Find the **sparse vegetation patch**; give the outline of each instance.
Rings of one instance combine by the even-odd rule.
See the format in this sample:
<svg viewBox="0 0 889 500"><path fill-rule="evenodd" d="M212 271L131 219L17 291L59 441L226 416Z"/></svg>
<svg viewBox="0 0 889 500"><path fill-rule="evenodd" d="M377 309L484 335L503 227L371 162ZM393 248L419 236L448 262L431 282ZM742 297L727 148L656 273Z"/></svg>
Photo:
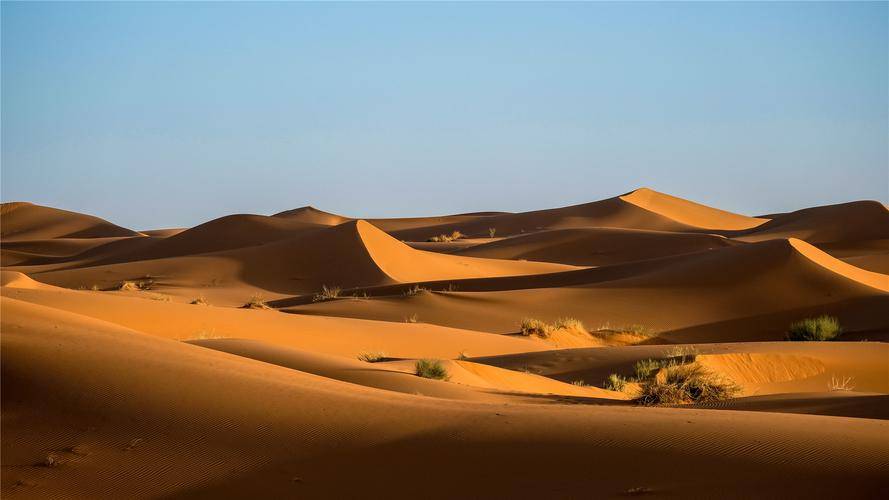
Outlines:
<svg viewBox="0 0 889 500"><path fill-rule="evenodd" d="M370 363L374 363L382 361L385 359L386 355L385 353L380 351L374 352L367 352L359 354L357 357L359 360Z"/></svg>
<svg viewBox="0 0 889 500"><path fill-rule="evenodd" d="M602 386L606 389L614 391L622 391L625 389L627 382L623 377L618 374L613 373L608 376Z"/></svg>
<svg viewBox="0 0 889 500"><path fill-rule="evenodd" d="M444 366L440 360L428 359L421 359L416 362L415 368L417 376L425 378L440 380L447 380L450 378L446 368Z"/></svg>
<svg viewBox="0 0 889 500"><path fill-rule="evenodd" d="M837 318L826 315L813 318L809 318L793 323L788 330L785 338L790 341L828 341L833 340L842 334L842 329Z"/></svg>
<svg viewBox="0 0 889 500"><path fill-rule="evenodd" d="M271 307L263 300L261 296L257 295L253 295L250 299L242 308L251 309L271 309Z"/></svg>

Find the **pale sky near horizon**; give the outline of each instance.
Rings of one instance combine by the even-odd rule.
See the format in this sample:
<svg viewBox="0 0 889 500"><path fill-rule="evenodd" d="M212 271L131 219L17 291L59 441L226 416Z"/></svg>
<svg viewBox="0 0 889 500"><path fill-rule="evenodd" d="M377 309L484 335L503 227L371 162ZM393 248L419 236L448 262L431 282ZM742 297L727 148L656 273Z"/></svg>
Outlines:
<svg viewBox="0 0 889 500"><path fill-rule="evenodd" d="M93 214L134 229L189 226L230 213L272 213L304 205L356 217L416 216L489 210L524 211L594 201L645 186L720 208L755 215L860 199L889 200L889 8L887 3L566 3L562 4L98 3L2 3L2 201L27 201Z"/></svg>

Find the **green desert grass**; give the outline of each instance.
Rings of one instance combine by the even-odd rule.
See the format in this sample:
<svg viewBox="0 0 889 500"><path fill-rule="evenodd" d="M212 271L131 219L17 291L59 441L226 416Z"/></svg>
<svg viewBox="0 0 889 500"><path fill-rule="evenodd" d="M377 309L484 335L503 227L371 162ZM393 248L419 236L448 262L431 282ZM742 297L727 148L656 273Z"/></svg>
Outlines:
<svg viewBox="0 0 889 500"><path fill-rule="evenodd" d="M418 377L440 380L449 380L449 375L446 368L445 368L440 360L428 359L421 359L416 362L415 368L416 374Z"/></svg>
<svg viewBox="0 0 889 500"><path fill-rule="evenodd" d="M826 315L805 319L791 324L786 334L786 339L790 341L826 341L833 340L842 334L842 329L837 318Z"/></svg>

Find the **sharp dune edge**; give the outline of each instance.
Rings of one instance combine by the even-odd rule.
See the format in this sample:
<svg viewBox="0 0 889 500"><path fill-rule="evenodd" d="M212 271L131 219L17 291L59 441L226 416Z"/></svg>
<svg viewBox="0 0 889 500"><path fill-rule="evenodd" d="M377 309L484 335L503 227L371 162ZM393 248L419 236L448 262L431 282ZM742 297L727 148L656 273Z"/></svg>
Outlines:
<svg viewBox="0 0 889 500"><path fill-rule="evenodd" d="M389 219L360 219L304 207L271 215L231 214L191 228L132 231L93 216L20 202L4 203L0 212L0 324L2 351L2 497L19 498L618 498L630 495L682 498L879 498L889 493L889 274L889 212L882 203L863 201L750 218L643 188L613 198L560 208L518 213L497 212ZM686 363L734 385L738 391L728 400L647 407L637 404L638 382L616 391L603 385L612 373L632 380L637 362L652 359ZM837 342L784 341L790 323L825 314L836 317L845 331ZM580 320L545 336L520 334L522 318ZM446 381L416 376L421 360L438 360ZM426 241L459 232L453 241Z"/></svg>

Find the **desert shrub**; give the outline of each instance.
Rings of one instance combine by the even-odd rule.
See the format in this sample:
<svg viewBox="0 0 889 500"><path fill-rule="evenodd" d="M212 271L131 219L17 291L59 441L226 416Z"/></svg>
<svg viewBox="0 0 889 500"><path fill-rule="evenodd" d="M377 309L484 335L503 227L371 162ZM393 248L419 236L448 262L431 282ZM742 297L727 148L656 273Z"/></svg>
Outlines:
<svg viewBox="0 0 889 500"><path fill-rule="evenodd" d="M496 233L496 228L490 227L492 228L488 228L488 233L490 238L494 238Z"/></svg>
<svg viewBox="0 0 889 500"><path fill-rule="evenodd" d="M574 318L558 318L552 327L556 330L565 330L583 333L588 333L581 321Z"/></svg>
<svg viewBox="0 0 889 500"><path fill-rule="evenodd" d="M634 366L634 376L635 380L640 381L647 379L655 372L663 366L664 362L660 360L650 359L644 359L636 362Z"/></svg>
<svg viewBox="0 0 889 500"><path fill-rule="evenodd" d="M581 387L586 387L587 385L584 380L580 379L570 382L572 383L570 384Z"/></svg>
<svg viewBox="0 0 889 500"><path fill-rule="evenodd" d="M260 295L253 295L249 300L242 308L249 309L271 309L271 307L264 301Z"/></svg>
<svg viewBox="0 0 889 500"><path fill-rule="evenodd" d="M689 363L694 362L699 352L694 346L675 346L665 352L665 356L680 363Z"/></svg>
<svg viewBox="0 0 889 500"><path fill-rule="evenodd" d="M722 401L733 397L739 390L738 386L705 370L702 366L694 364L668 366L654 378L642 384L641 393L638 402L644 405L680 404L689 403Z"/></svg>
<svg viewBox="0 0 889 500"><path fill-rule="evenodd" d="M405 317L404 320L405 323L417 323L418 321L418 315L415 313L408 317Z"/></svg>
<svg viewBox="0 0 889 500"><path fill-rule="evenodd" d="M429 290L418 285L414 285L410 287L403 293L403 295L408 296L413 296L418 295L424 292L428 291Z"/></svg>
<svg viewBox="0 0 889 500"><path fill-rule="evenodd" d="M124 281L119 285L118 290L123 291L138 291L142 289L139 283L131 281Z"/></svg>
<svg viewBox="0 0 889 500"><path fill-rule="evenodd" d="M786 335L786 339L790 341L828 341L834 339L842 334L842 329L836 317L823 315L818 317L806 319L792 323Z"/></svg>
<svg viewBox="0 0 889 500"><path fill-rule="evenodd" d="M603 384L603 388L614 391L623 391L626 386L627 381L623 377L618 374L612 373L606 379Z"/></svg>
<svg viewBox="0 0 889 500"><path fill-rule="evenodd" d="M382 361L385 359L386 355L384 352L376 351L378 352L365 352L358 355L357 358L362 361L370 363L374 363Z"/></svg>
<svg viewBox="0 0 889 500"><path fill-rule="evenodd" d="M460 360L468 360L469 358L465 350L459 353L457 359Z"/></svg>
<svg viewBox="0 0 889 500"><path fill-rule="evenodd" d="M427 239L428 242L445 242L445 243L464 238L465 234L464 236L460 231L456 231L456 230L449 234L442 234L435 236L433 236Z"/></svg>
<svg viewBox="0 0 889 500"><path fill-rule="evenodd" d="M334 299L339 297L341 292L342 291L340 287L334 287L336 286L328 287L327 285L323 285L320 292L314 296L313 301L316 302Z"/></svg>
<svg viewBox="0 0 889 500"><path fill-rule="evenodd" d="M421 359L416 362L415 368L417 376L424 378L443 380L448 380L449 376L447 371L440 360L426 359Z"/></svg>
<svg viewBox="0 0 889 500"><path fill-rule="evenodd" d="M206 299L202 296L191 301L190 304L195 305L209 305L209 304Z"/></svg>
<svg viewBox="0 0 889 500"><path fill-rule="evenodd" d="M553 330L553 326L539 320L531 318L524 318L521 322L521 334L527 336L535 335L542 338L549 337Z"/></svg>
<svg viewBox="0 0 889 500"><path fill-rule="evenodd" d="M171 302L172 298L168 295L160 294L154 293L156 294L152 294L149 298L153 300L165 302Z"/></svg>

